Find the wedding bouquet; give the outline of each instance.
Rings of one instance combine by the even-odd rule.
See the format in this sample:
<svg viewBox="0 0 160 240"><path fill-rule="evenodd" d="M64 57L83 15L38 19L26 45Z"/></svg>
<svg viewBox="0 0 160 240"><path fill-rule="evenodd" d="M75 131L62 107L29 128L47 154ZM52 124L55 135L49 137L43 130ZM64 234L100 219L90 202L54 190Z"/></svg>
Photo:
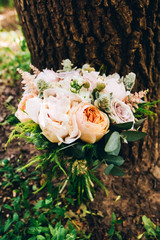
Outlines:
<svg viewBox="0 0 160 240"><path fill-rule="evenodd" d="M125 77L120 77L117 73L107 76L97 71L88 64L83 65L82 68L73 68L70 59L62 61L63 69L56 72L52 70L45 69L41 72L36 68L32 66L33 74L19 70L23 78L24 92L15 115L21 121L15 127L9 138L9 142L16 137L21 137L34 144L40 150L46 150L41 154L31 159L24 168L36 163L36 168L40 168L45 175L45 180L42 185L37 191L39 191L55 178L59 180L57 187L60 194L68 187L65 194L77 196L79 204L87 196L92 202L94 194L94 182L96 182L107 192L106 188L94 174L95 170L102 164L106 164L105 173L120 176L124 175L123 170L119 167L124 163L124 159L119 155L121 147L121 141L127 143L130 141L136 141L144 137L146 133L139 131L141 125L144 120L145 115L151 115L153 112L146 108L147 104L144 100L148 90L132 93L130 93L135 83L136 74L130 73Z"/></svg>

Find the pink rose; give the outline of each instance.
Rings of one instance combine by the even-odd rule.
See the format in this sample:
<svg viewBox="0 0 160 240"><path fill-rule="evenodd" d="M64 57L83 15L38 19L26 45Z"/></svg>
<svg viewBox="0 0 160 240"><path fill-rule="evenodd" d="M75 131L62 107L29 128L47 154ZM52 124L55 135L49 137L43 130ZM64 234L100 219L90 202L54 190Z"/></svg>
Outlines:
<svg viewBox="0 0 160 240"><path fill-rule="evenodd" d="M109 76L105 78L105 82L106 86L104 90L102 91L105 93L112 93L112 97L117 99L122 100L128 95L129 95L130 92L126 91L125 88L124 83L119 81L120 79L120 78L119 74L115 73L116 74L110 75Z"/></svg>
<svg viewBox="0 0 160 240"><path fill-rule="evenodd" d="M108 132L109 124L109 119L107 115L94 106L88 103L80 103L77 107L75 111L76 119L78 126L79 129L81 133L80 139L88 143L94 143L99 140Z"/></svg>
<svg viewBox="0 0 160 240"><path fill-rule="evenodd" d="M110 112L109 116L113 122L118 124L121 123L130 122L134 122L135 120L134 121L134 116L129 106L127 105L123 102L117 99L113 99L111 102L111 105Z"/></svg>

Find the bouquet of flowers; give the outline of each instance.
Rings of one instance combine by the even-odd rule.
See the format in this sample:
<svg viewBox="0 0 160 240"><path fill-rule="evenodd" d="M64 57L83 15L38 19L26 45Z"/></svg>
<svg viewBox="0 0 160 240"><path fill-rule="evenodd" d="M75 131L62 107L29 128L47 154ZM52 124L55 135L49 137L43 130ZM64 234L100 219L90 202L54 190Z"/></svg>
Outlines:
<svg viewBox="0 0 160 240"><path fill-rule="evenodd" d="M144 120L145 115L151 115L154 113L147 108L147 104L144 100L148 90L137 92L133 94L131 91L135 83L136 74L130 72L126 77L121 77L117 73L107 76L97 71L88 64L83 65L82 68L74 68L70 60L66 59L62 63L64 69L56 71L46 69L40 72L38 69L32 66L33 74L18 70L22 75L24 87L24 92L15 115L20 121L15 127L9 138L9 142L16 137L24 138L26 141L34 143L38 150L44 150L43 153L31 159L29 163L21 169L36 163L36 168L40 168L45 175L45 180L42 185L37 191L41 190L54 178L58 179L57 189L60 194L67 188L66 194L77 196L79 204L84 198L88 198L93 202L94 194L94 182L96 182L104 189L107 195L107 190L98 178L94 174L95 170L102 164L106 164L105 173L120 176L124 175L123 170L119 167L124 163L124 159L119 155L121 147L121 141L127 143L130 141L136 141L144 137L146 133L139 131L140 125Z"/></svg>

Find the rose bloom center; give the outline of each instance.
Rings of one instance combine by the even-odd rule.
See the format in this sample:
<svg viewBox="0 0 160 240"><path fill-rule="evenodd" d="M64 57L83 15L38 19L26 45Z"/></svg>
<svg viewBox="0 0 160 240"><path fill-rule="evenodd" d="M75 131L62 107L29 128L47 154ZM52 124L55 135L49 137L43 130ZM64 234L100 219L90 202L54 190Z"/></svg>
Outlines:
<svg viewBox="0 0 160 240"><path fill-rule="evenodd" d="M100 123L102 120L102 118L100 112L95 108L87 108L82 112L85 114L86 120L96 124Z"/></svg>
<svg viewBox="0 0 160 240"><path fill-rule="evenodd" d="M122 106L118 105L117 104L116 109L117 115L122 119L128 117L128 113Z"/></svg>

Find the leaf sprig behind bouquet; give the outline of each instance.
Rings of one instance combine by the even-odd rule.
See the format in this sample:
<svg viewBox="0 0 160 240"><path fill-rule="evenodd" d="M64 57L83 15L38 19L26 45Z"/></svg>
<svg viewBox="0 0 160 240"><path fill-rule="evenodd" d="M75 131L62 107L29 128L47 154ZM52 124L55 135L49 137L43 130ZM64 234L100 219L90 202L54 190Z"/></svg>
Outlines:
<svg viewBox="0 0 160 240"><path fill-rule="evenodd" d="M142 103L147 91L143 91L138 94L131 93L136 77L134 73L130 73L125 77L120 78L119 74L116 73L108 76L101 74L87 64L83 65L82 68L72 68L73 64L68 59L63 61L63 69L56 72L52 70L45 69L41 72L32 65L33 75L19 70L22 75L24 86L24 92L15 115L20 121L12 132L8 142L16 137L23 138L27 141L35 144L36 148L43 151L43 153L31 159L29 163L21 169L28 167L33 164L43 172L46 176L45 181L38 191L43 189L49 183L56 179L60 195L64 190L66 195L76 196L78 203L86 199L93 201L95 191L94 187L96 183L100 185L107 194L106 188L95 175L96 169L103 164L105 164L105 174L111 174L115 176L122 176L126 173L119 167L123 164L124 160L119 154L121 149L121 142L138 141L147 134L136 130L137 118L138 124L142 121L141 117L143 117L142 110L153 103Z"/></svg>

